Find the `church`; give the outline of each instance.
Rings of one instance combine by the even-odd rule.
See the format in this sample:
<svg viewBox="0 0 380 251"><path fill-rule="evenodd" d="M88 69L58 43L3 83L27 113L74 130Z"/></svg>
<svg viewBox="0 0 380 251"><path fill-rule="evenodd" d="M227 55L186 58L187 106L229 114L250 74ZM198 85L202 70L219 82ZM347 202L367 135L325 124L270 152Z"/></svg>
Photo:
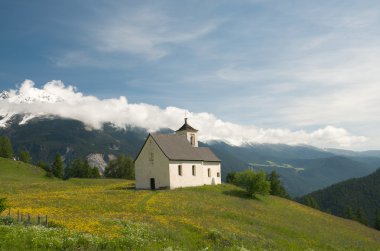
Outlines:
<svg viewBox="0 0 380 251"><path fill-rule="evenodd" d="M187 118L185 118L185 122L182 127L172 134L163 134L155 133L149 134L143 146L135 160L135 167L136 189L172 189L182 187L199 186L206 185L221 184L221 160L207 147L198 147L198 131L192 127L187 122Z"/></svg>

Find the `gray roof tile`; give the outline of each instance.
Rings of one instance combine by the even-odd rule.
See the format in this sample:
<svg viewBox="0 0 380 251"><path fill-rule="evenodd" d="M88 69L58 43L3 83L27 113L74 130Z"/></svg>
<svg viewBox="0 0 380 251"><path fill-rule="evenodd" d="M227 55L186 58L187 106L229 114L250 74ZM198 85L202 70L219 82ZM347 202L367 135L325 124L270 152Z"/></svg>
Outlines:
<svg viewBox="0 0 380 251"><path fill-rule="evenodd" d="M169 134L151 134L151 135L160 148L164 153L170 160L192 160L205 161L220 162L220 159L207 147L193 147L188 141L185 135Z"/></svg>

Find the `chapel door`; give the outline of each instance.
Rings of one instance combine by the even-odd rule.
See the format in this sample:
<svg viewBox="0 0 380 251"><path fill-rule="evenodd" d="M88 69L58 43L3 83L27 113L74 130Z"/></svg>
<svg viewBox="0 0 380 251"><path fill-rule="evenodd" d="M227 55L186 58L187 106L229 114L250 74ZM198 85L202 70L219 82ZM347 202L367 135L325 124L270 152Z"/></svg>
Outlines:
<svg viewBox="0 0 380 251"><path fill-rule="evenodd" d="M156 189L155 184L155 180L156 179L152 178L150 180L150 186L151 190L155 190Z"/></svg>

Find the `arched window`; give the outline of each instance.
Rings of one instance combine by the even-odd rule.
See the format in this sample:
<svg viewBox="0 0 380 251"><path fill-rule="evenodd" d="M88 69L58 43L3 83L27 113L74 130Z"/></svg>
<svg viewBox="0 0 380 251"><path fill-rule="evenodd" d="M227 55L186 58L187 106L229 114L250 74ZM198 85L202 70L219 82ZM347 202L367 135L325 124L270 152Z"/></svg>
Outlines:
<svg viewBox="0 0 380 251"><path fill-rule="evenodd" d="M195 134L191 134L190 139L191 145L194 146L195 146Z"/></svg>

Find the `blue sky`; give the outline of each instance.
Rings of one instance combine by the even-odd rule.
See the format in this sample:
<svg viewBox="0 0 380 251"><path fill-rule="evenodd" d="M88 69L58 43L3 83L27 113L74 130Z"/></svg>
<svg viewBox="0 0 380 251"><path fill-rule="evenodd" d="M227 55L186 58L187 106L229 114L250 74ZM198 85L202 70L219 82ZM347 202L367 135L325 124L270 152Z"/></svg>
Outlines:
<svg viewBox="0 0 380 251"><path fill-rule="evenodd" d="M163 108L171 106L187 109L196 113L205 112L210 113L223 120L242 125L253 125L259 128L278 128L311 132L327 126L342 128L357 136L364 136L369 140L363 145L350 145L354 149L367 149L380 148L379 116L380 108L380 72L377 68L380 62L380 1L267 1L261 0L209 1L0 1L0 89L14 89L26 79L32 79L39 88L51 80L62 80L65 84L76 86L78 91L103 99L125 96L130 103L149 103Z"/></svg>

